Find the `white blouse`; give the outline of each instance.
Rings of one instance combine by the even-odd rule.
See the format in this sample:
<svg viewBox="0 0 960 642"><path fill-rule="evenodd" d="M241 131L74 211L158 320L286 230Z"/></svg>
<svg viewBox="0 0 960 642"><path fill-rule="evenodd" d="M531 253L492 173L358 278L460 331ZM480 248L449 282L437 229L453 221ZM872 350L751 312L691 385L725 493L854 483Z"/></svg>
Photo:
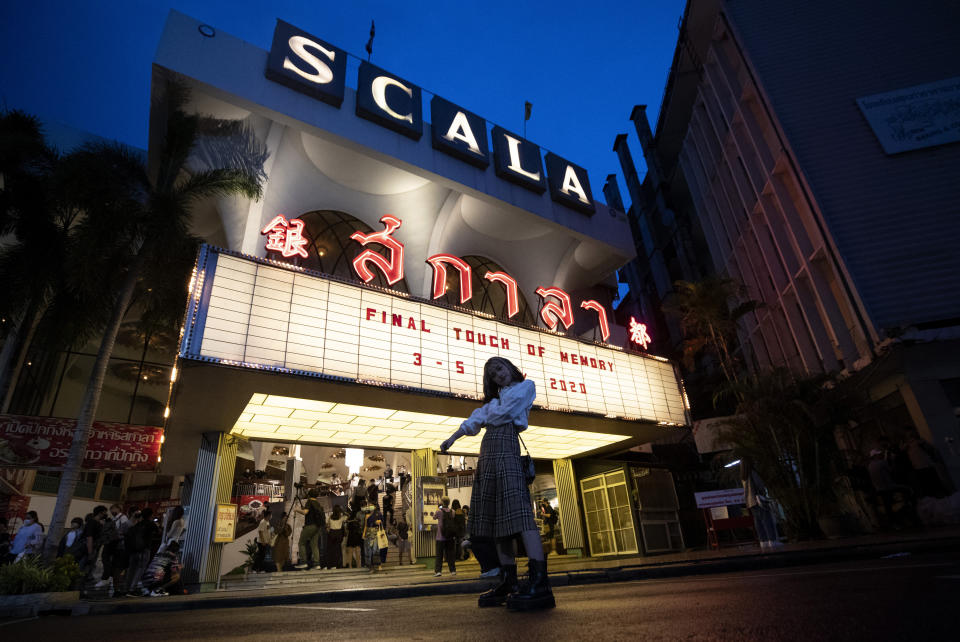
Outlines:
<svg viewBox="0 0 960 642"><path fill-rule="evenodd" d="M536 395L535 385L533 381L527 379L512 384L500 390L499 397L492 400L472 412L469 418L462 423L460 428L465 435L475 436L484 425L501 425L511 421L519 433L528 428L528 415Z"/></svg>

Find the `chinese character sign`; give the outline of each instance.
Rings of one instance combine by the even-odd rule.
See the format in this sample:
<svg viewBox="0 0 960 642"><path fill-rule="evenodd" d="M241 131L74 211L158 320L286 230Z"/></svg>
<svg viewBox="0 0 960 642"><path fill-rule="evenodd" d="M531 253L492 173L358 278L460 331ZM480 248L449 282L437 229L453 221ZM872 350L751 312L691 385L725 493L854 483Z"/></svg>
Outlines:
<svg viewBox="0 0 960 642"><path fill-rule="evenodd" d="M631 317L629 329L631 343L632 342L639 345L646 349L652 340L647 331L646 324L643 324L636 321L635 318Z"/></svg>
<svg viewBox="0 0 960 642"><path fill-rule="evenodd" d="M292 219L288 220L281 214L276 217L261 230L261 234L267 237L266 250L280 253L283 257L288 258L297 255L307 259L308 254L305 248L307 241L303 236L304 222L299 219Z"/></svg>

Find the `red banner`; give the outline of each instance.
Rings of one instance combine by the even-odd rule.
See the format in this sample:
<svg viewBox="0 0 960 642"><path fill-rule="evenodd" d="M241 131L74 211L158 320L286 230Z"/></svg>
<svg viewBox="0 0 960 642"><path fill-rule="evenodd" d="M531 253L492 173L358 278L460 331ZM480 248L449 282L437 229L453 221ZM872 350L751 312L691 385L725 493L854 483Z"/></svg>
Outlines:
<svg viewBox="0 0 960 642"><path fill-rule="evenodd" d="M66 463L77 420L11 415L0 415L0 465L35 468L59 468ZM93 422L82 467L87 470L134 471L153 471L157 464L160 451L163 431L160 427L131 425L119 423Z"/></svg>

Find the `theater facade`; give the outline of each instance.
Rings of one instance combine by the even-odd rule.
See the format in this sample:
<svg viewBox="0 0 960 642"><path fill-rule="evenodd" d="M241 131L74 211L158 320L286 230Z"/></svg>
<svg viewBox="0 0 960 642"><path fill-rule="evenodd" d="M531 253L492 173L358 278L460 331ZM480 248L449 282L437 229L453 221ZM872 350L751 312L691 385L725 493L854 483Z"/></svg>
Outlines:
<svg viewBox="0 0 960 642"><path fill-rule="evenodd" d="M438 455L439 445L480 402L484 361L495 355L511 359L538 388L524 440L538 467L537 492L558 507L565 550L571 553L629 552L629 525L598 512L615 511L610 499L602 509L577 475L576 460L621 452L686 430L690 416L675 364L644 351L650 340L641 318L626 328L614 324L615 271L635 256L626 215L596 201L585 169L455 104L455 97L428 96L415 82L355 58L311 33L278 20L271 50L267 52L175 11L169 17L153 66L150 149L161 145L162 100L172 80L189 87L192 111L237 122L263 152L264 192L259 202L233 197L205 204L196 213L196 232L206 239L189 286L186 317L168 405L159 470L168 475L186 475L190 522L184 555L193 583L209 587L226 571L229 541L216 541L217 506L231 502L238 451L248 449L284 458L288 500L295 481L322 476L324 467L303 453L345 449L396 453L409 468L415 493L423 491L422 479L467 463L478 453L480 437L459 439L450 455ZM416 552L431 555L434 532L419 510L412 511ZM196 163L213 158L218 150L208 141L197 148ZM593 517L583 508L587 494Z"/></svg>

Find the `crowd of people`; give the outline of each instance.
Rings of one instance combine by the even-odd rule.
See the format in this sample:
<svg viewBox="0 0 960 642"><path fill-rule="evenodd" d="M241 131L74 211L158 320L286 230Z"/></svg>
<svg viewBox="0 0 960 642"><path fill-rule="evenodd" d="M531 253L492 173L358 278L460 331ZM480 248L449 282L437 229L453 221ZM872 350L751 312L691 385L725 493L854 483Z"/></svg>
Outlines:
<svg viewBox="0 0 960 642"><path fill-rule="evenodd" d="M58 543L57 557L69 555L78 563L82 574L77 587L87 594L101 593L114 597L162 596L174 592L183 592L180 582L180 546L186 531L183 507L171 509L164 528L151 508L130 507L125 511L118 503L108 507L100 504L83 518L74 517ZM46 540L45 528L34 511L28 511L22 525L11 538L5 522L1 524L3 532L0 536L0 563L13 563L27 556L42 554Z"/></svg>
<svg viewBox="0 0 960 642"><path fill-rule="evenodd" d="M935 448L922 439L913 427L904 428L899 444L886 437L881 437L870 451L866 469L877 500L878 507L883 513L877 516L881 526L897 528L919 524L915 507L918 500L925 497L942 498L949 493L948 484L938 470L942 463Z"/></svg>
<svg viewBox="0 0 960 642"><path fill-rule="evenodd" d="M320 500L320 489L315 487L309 490L305 501L297 502L291 511L303 516L303 525L296 543L298 556L297 565L291 563L291 537L293 532L288 514L284 512L276 522L269 508L265 511L258 526L256 542L257 550L250 569L255 573L292 569L303 570L367 567L370 573L380 572L392 544L398 549L400 564L414 562L409 541L411 530L403 512L395 509L398 488L392 482L392 470L381 485L358 478L355 486L349 485L350 495L346 507L336 502L328 514ZM402 486L405 478L402 471L399 480Z"/></svg>

